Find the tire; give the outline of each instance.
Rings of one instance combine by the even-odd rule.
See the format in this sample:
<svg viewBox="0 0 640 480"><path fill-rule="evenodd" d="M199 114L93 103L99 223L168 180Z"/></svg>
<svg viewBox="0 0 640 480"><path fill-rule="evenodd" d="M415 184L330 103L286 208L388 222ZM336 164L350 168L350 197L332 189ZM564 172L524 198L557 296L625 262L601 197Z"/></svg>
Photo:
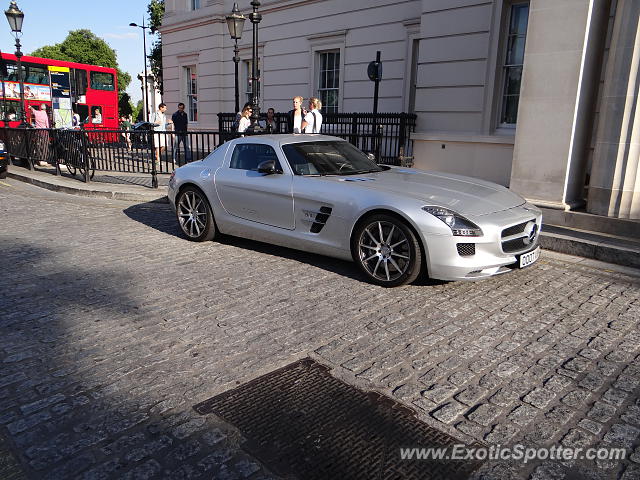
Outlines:
<svg viewBox="0 0 640 480"><path fill-rule="evenodd" d="M4 166L6 167L0 167L0 179L6 179L8 174L8 166Z"/></svg>
<svg viewBox="0 0 640 480"><path fill-rule="evenodd" d="M202 191L192 186L187 186L179 195L176 202L176 213L177 219L183 233L190 241L201 242L213 240L216 235L216 228L211 208L207 199Z"/></svg>
<svg viewBox="0 0 640 480"><path fill-rule="evenodd" d="M95 161L93 158L89 157L89 179L93 179L95 172ZM84 177L85 168L84 167L84 156L81 160L81 166L78 167L79 172L81 177Z"/></svg>
<svg viewBox="0 0 640 480"><path fill-rule="evenodd" d="M395 287L411 283L420 275L422 264L422 252L416 236L412 230L404 221L394 216L386 214L377 214L369 217L357 225L352 237L351 246L353 258L370 282L385 287Z"/></svg>
<svg viewBox="0 0 640 480"><path fill-rule="evenodd" d="M75 166L74 166L70 163L65 163L67 169L71 175L75 176L77 171Z"/></svg>

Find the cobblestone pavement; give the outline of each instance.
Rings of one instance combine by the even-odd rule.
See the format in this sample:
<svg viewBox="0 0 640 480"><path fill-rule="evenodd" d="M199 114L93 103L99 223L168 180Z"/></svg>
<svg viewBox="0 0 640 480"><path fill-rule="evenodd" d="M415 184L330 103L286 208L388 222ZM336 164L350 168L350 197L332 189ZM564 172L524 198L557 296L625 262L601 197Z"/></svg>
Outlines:
<svg viewBox="0 0 640 480"><path fill-rule="evenodd" d="M464 441L534 446L627 447L627 460L616 461L521 464L487 462L475 476L481 478L561 479L573 467L581 478L640 478L640 281L637 277L568 262L547 254L533 267L478 283L428 283L388 290L363 283L353 264L233 238L199 245L182 240L168 205L137 204L64 196L9 180L0 182L1 242L0 281L0 433L16 453L26 476L33 479L234 478L264 479L276 478L240 449L242 438L233 428L193 412L192 406L240 383L308 355L334 369L333 374L357 386L386 393L416 410L423 421Z"/></svg>

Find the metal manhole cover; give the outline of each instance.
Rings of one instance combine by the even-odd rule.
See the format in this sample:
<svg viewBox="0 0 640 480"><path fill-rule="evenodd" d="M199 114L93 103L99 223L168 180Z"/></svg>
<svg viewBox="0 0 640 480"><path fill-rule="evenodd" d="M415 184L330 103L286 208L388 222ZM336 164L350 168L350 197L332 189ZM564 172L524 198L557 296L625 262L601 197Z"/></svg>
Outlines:
<svg viewBox="0 0 640 480"><path fill-rule="evenodd" d="M376 393L361 391L331 376L327 368L307 358L258 378L197 405L193 409L202 414L214 413L238 428L248 440L244 447L276 473L283 476L292 475L304 480L351 479L421 479L464 479L479 466L480 462L435 460L400 460L400 448L426 448L451 447L460 443L453 438L418 421L411 410L388 398Z"/></svg>

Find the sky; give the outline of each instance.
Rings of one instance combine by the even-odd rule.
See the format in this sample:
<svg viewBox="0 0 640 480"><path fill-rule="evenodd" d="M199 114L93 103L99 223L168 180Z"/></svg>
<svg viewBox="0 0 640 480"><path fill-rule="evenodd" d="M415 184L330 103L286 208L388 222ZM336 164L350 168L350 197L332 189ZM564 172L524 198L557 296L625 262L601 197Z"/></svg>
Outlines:
<svg viewBox="0 0 640 480"><path fill-rule="evenodd" d="M104 40L116 51L119 68L131 75L132 80L127 90L134 104L141 99L142 94L140 82L136 75L144 70L144 62L142 29L128 26L132 22L142 25L143 17L148 25L147 0L109 0L105 1L83 0L66 0L62 2L56 2L49 0L16 0L17 5L24 14L21 42L23 54L29 54L37 48L62 42L70 30L88 29ZM0 49L4 52L15 53L15 41L5 17L0 22ZM11 0L0 0L3 13L8 7ZM147 51L155 39L155 36L147 34Z"/></svg>

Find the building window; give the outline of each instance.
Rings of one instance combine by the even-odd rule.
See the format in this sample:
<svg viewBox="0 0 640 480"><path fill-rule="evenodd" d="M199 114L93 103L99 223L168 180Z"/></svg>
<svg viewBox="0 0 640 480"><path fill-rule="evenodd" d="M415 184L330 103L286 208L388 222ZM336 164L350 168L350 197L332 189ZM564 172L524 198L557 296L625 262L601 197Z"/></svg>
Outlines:
<svg viewBox="0 0 640 480"><path fill-rule="evenodd" d="M506 43L506 51L503 69L503 82L502 103L500 117L500 124L506 126L512 126L516 124L524 59L525 45L529 11L529 3L518 3L511 6L508 18L509 22L508 27L508 35Z"/></svg>
<svg viewBox="0 0 640 480"><path fill-rule="evenodd" d="M191 10L196 10L200 8L200 0L191 0Z"/></svg>
<svg viewBox="0 0 640 480"><path fill-rule="evenodd" d="M196 122L198 121L197 96L197 70L195 66L188 67L184 67L184 71L186 99L188 113L188 117L191 121Z"/></svg>
<svg viewBox="0 0 640 480"><path fill-rule="evenodd" d="M318 57L319 62L318 77L318 96L322 104L323 112L334 113L338 112L339 98L340 64L340 50L334 51L319 52Z"/></svg>

